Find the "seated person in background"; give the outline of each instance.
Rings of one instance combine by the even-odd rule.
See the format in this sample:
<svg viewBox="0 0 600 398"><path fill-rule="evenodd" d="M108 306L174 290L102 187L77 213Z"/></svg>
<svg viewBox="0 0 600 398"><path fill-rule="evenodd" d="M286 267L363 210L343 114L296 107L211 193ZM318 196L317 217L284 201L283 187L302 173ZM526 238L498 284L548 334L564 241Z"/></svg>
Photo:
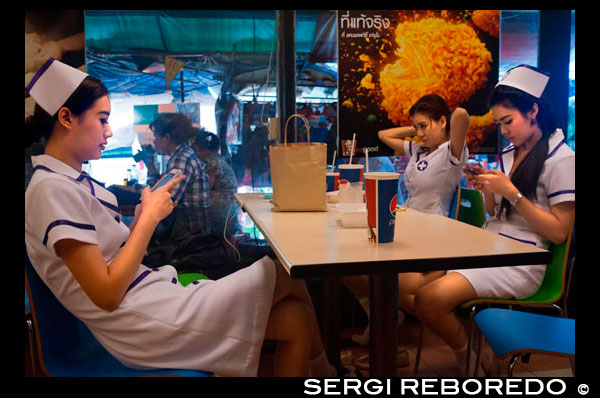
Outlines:
<svg viewBox="0 0 600 398"><path fill-rule="evenodd" d="M225 233L228 238L236 234L240 232L240 228L237 217L239 211L239 207L235 201L233 196L237 191L237 180L234 172L230 165L218 154L220 143L218 136L203 129L197 129L197 134L192 146L198 158L206 164L206 170L208 175L209 195L210 206L208 210L210 226L213 234L221 236ZM227 225L227 231L225 232L225 225Z"/></svg>
<svg viewBox="0 0 600 398"><path fill-rule="evenodd" d="M445 100L437 94L429 94L420 98L410 109L409 113L413 121L413 126L402 126L379 131L378 136L382 142L398 152L402 156L411 156L404 175L404 183L409 195L404 206L426 213L448 216L453 194L459 184L462 173L461 165L465 165L468 158L468 151L465 141L469 123L469 116L466 110L460 107L451 112ZM352 292L368 315L369 311L369 279L365 276L342 277L343 284ZM352 336L352 340L361 345L369 344L369 327L362 334ZM399 292L403 292L403 285L406 278L411 279L411 274L398 274ZM416 134L422 143L420 144L404 139ZM400 311L398 319L399 324L403 322L404 316Z"/></svg>
<svg viewBox="0 0 600 398"><path fill-rule="evenodd" d="M209 194L208 176L205 163L200 160L187 142L197 134L188 117L181 113L165 113L159 115L149 126L155 137L154 143L157 154L169 156L166 171L178 170L187 177L174 189L173 199L178 204L169 218L162 222L157 231L160 235L165 230L174 231L168 235L184 230L188 234L200 232L211 233L209 222L208 210L210 205Z"/></svg>

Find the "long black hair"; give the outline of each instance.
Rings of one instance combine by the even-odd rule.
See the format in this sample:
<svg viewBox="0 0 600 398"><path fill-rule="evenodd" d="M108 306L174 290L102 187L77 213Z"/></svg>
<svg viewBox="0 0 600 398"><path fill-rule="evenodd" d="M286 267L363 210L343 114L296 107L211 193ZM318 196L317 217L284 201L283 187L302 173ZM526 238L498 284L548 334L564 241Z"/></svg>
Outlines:
<svg viewBox="0 0 600 398"><path fill-rule="evenodd" d="M80 115L89 109L99 98L110 95L108 91L101 81L90 76L86 76L77 88L66 101L62 106L67 108L76 116ZM51 134L55 123L58 119L58 111L54 115L50 115L36 103L33 115L29 116L25 121L25 149L29 148L33 143L37 143L43 138L47 141Z"/></svg>
<svg viewBox="0 0 600 398"><path fill-rule="evenodd" d="M493 91L488 102L489 107L499 104L507 108L516 109L525 117L527 113L533 109L534 104L538 104L538 111L536 117L536 121L542 132L542 136L514 171L510 179L517 189L526 197L531 200L537 199L537 188L538 180L547 157L549 146L549 137L556 130L557 126L556 120L550 104L544 98L537 98L521 90L509 86L499 85ZM503 198L501 204L501 211L505 210L508 218L512 207L507 199Z"/></svg>

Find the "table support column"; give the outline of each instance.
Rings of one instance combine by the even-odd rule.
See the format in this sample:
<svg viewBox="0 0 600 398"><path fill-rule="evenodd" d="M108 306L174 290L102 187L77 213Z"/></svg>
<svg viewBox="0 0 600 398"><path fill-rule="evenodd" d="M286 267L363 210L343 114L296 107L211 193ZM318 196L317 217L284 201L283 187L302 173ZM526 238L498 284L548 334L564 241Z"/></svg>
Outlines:
<svg viewBox="0 0 600 398"><path fill-rule="evenodd" d="M326 353L330 363L334 366L340 366L340 342L341 320L340 290L341 286L339 277L324 277L322 281L323 285L323 301L322 312L321 333Z"/></svg>
<svg viewBox="0 0 600 398"><path fill-rule="evenodd" d="M397 273L379 273L370 275L370 371L369 376L374 377L394 377L396 373L397 320L398 316L398 296Z"/></svg>

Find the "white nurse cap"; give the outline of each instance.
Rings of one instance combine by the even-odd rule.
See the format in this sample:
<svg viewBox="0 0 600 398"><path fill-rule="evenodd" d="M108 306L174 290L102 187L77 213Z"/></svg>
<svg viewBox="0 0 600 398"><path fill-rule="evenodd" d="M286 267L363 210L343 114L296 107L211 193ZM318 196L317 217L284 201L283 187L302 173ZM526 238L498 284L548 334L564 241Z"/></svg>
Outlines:
<svg viewBox="0 0 600 398"><path fill-rule="evenodd" d="M49 58L32 79L27 88L29 95L34 98L38 105L52 116L60 109L71 95L85 78L87 74L77 69L51 58Z"/></svg>
<svg viewBox="0 0 600 398"><path fill-rule="evenodd" d="M540 98L550 78L550 74L539 69L528 65L523 64L508 70L496 86L501 85L510 86L521 90L537 98Z"/></svg>

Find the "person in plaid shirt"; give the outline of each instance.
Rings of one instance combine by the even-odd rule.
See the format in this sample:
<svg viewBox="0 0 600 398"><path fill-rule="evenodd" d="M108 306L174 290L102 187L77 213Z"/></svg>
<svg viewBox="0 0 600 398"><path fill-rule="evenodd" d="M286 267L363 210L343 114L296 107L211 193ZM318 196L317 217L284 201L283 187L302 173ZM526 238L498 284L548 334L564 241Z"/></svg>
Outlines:
<svg viewBox="0 0 600 398"><path fill-rule="evenodd" d="M188 231L192 233L201 231L211 233L208 218L208 210L210 206L209 195L209 184L206 164L197 157L194 150L186 142L196 134L188 117L181 113L163 113L149 125L155 136L154 142L157 154L170 156L167 166L167 173L174 170L178 170L187 177L174 189L172 197L178 204L180 214L185 214L184 218L187 219Z"/></svg>

